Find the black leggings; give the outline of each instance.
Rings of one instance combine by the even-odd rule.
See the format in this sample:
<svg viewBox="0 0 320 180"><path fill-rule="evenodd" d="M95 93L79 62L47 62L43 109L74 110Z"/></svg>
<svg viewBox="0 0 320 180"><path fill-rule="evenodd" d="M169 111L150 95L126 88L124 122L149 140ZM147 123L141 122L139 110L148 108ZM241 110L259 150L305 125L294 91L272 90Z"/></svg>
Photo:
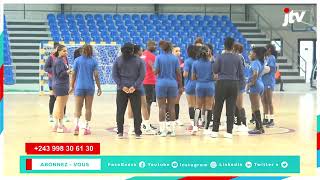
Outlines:
<svg viewBox="0 0 320 180"><path fill-rule="evenodd" d="M53 113L54 105L56 100L56 96L54 95L50 95L49 102L49 114L52 115ZM66 114L66 105L64 108L64 114ZM52 92L52 87L50 87L49 88Z"/></svg>

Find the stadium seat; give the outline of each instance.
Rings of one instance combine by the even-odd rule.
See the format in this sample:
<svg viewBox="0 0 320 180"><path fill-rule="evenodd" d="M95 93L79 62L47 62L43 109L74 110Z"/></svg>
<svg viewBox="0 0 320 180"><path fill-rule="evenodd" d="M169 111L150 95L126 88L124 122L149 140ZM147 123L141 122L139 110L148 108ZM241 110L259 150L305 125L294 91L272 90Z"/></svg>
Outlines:
<svg viewBox="0 0 320 180"><path fill-rule="evenodd" d="M49 14L48 13L47 18L50 23L50 21L54 21L55 23L56 19L56 18L54 14Z"/></svg>
<svg viewBox="0 0 320 180"><path fill-rule="evenodd" d="M177 19L181 21L185 19L185 16L183 15L179 15L178 14Z"/></svg>
<svg viewBox="0 0 320 180"><path fill-rule="evenodd" d="M104 36L102 37L103 41L105 41L107 43L111 43L111 39L110 36Z"/></svg>
<svg viewBox="0 0 320 180"><path fill-rule="evenodd" d="M132 20L135 21L140 20L140 15L136 14L133 14L132 16Z"/></svg>
<svg viewBox="0 0 320 180"><path fill-rule="evenodd" d="M65 20L65 15L63 14L58 14L57 17L58 20Z"/></svg>
<svg viewBox="0 0 320 180"><path fill-rule="evenodd" d="M74 14L63 14L61 13L57 15L51 14L47 15L48 24L50 28L51 35L54 40L63 40L67 41L71 40L78 41L83 40L87 42L90 41L94 41L98 43L102 40L108 42L115 41L119 44L123 44L126 41L130 41L144 45L150 38L156 41L163 39L172 41L175 44L181 47L181 51L185 51L187 47L187 44L193 43L196 37L199 36L208 42L213 44L218 49L214 52L220 52L223 48L223 41L225 37L230 36L235 38L245 45L245 49L251 49L250 45L233 24L228 16L194 15L189 14L185 15L180 14L176 15L172 14L128 14ZM186 56L186 52L182 52L182 56Z"/></svg>
<svg viewBox="0 0 320 180"><path fill-rule="evenodd" d="M157 20L158 20L158 16L154 14L153 14L151 15L150 16L150 20L154 20L152 21Z"/></svg>
<svg viewBox="0 0 320 180"><path fill-rule="evenodd" d="M142 15L141 16L141 20L145 21L149 20L148 15L144 14Z"/></svg>
<svg viewBox="0 0 320 180"><path fill-rule="evenodd" d="M104 20L107 21L112 21L113 19L111 14L105 14L104 16Z"/></svg>
<svg viewBox="0 0 320 180"><path fill-rule="evenodd" d="M121 16L122 15L116 14L114 15L113 16L113 20L120 21L121 21Z"/></svg>
<svg viewBox="0 0 320 180"><path fill-rule="evenodd" d="M85 18L88 22L88 20L93 20L94 18L92 14L87 14L86 13Z"/></svg>
<svg viewBox="0 0 320 180"><path fill-rule="evenodd" d="M103 16L100 14L95 14L94 17L95 20L98 21L103 21Z"/></svg>
<svg viewBox="0 0 320 180"><path fill-rule="evenodd" d="M200 21L203 20L203 17L200 15L196 15L195 18L196 21Z"/></svg>

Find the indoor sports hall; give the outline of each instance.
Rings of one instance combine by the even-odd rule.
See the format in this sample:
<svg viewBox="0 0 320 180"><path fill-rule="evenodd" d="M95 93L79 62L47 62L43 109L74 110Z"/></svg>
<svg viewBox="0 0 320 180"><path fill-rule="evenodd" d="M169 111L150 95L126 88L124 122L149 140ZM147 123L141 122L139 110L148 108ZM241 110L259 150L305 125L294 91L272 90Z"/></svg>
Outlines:
<svg viewBox="0 0 320 180"><path fill-rule="evenodd" d="M210 4L193 5L153 4L86 4L4 4L4 74L5 90L4 99L5 119L4 130L5 144L4 148L6 165L4 171L5 175L19 175L19 158L17 154L25 155L25 142L101 142L101 155L299 155L301 159L301 175L314 175L316 138L316 109L317 105L316 74L316 36L316 5ZM162 137L158 135L159 125L159 106L157 102L151 104L149 119L154 134L142 133L142 139L128 133L131 123L125 114L123 138L117 137L116 105L117 89L112 74L113 64L121 54L121 47L128 42L139 45L145 51L149 40L156 42L155 56L160 53L159 42L165 40L180 48L179 60L185 61L188 57L188 46L194 43L200 36L205 44L211 44L213 59L224 53L224 42L227 36L243 45L243 57L247 60L254 47L265 47L269 44L273 44L277 53L276 62L276 71L282 75L276 77L272 99L274 113L270 117L275 123L271 126L264 126L264 134L250 134L246 131L233 133L232 139L223 137L226 121L225 107L221 114L221 123L219 129L219 135L216 139L204 134L201 126L195 134L191 132L192 123L189 117L189 109L185 91L182 93L179 103L179 122L175 126L175 136ZM79 135L74 135L75 96L70 94L66 106L63 123L71 132L57 133L52 131L55 122L49 114L50 99L53 93L48 86L48 74L45 68L46 62L54 48L54 42L58 42L67 48L69 67L73 68L75 50L85 44L92 45L95 59L98 63L98 71L102 92L101 96L95 94L92 107L92 119L90 123L90 134L85 136L81 129ZM250 131L257 125L251 122L251 106L249 94L243 93L243 107L245 111L247 127ZM289 19L289 13L295 13L303 19ZM80 120L84 118L85 112L83 108ZM260 110L262 115L263 109L260 101Z"/></svg>

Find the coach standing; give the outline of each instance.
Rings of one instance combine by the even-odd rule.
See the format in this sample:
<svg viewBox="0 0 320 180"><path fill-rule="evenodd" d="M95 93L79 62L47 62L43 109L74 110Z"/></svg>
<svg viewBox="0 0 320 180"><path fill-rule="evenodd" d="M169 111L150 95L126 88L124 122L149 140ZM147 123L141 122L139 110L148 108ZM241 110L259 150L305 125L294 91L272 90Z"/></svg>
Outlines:
<svg viewBox="0 0 320 180"><path fill-rule="evenodd" d="M225 52L219 57L217 59L214 64L213 69L214 74L218 74L218 80L216 84L216 90L215 97L216 103L214 109L214 118L213 131L211 137L215 138L218 137L218 134L221 114L224 102L225 100L226 102L227 128L227 132L224 135L225 138L232 138L232 133L236 103L236 100L239 89L239 80L243 80L243 70L241 63L241 59L239 55L232 52L232 48L234 43L234 38L226 37L224 44Z"/></svg>
<svg viewBox="0 0 320 180"><path fill-rule="evenodd" d="M134 127L137 140L140 139L142 134L141 129L141 124L142 120L141 113L141 93L139 89L142 85L145 75L145 65L143 61L138 57L134 55L134 45L130 43L125 43L121 49L122 55L116 59L113 65L112 76L117 85L117 98L116 96L117 112L116 118L117 120L118 138L123 138L124 115L127 108L128 99L130 99L132 109L134 118Z"/></svg>

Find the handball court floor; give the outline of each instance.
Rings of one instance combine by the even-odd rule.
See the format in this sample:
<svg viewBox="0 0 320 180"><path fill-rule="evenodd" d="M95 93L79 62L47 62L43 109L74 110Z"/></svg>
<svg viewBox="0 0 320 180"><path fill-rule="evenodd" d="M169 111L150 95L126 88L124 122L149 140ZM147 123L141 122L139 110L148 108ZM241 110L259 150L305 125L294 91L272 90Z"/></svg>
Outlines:
<svg viewBox="0 0 320 180"><path fill-rule="evenodd" d="M202 135L202 131L198 132L197 136L191 136L186 129L190 124L188 116L188 111L187 102L184 94L182 95L180 103L180 118L186 125L177 128L177 137L162 137L150 135L143 136L143 139L137 139L133 136L128 136L124 139L117 139L114 131L116 110L115 100L115 93L105 92L99 97L95 96L93 107L93 115L91 125L92 135L88 136L75 136L71 133L59 134L51 132L51 125L48 121L48 96L40 96L36 94L5 94L4 106L5 114L4 153L5 175L19 175L19 155L25 155L25 142L97 142L101 143L101 155L184 155L182 156L194 155L299 155L301 163L301 175L311 175L315 174L316 161L316 112L317 102L316 91L292 92L287 91L285 92L275 92L274 96L275 122L276 124L274 128L266 129L266 133L262 135L250 136L243 134L235 134L232 140L220 137L215 139ZM71 122L65 124L66 126L73 129L74 98L71 94L67 106L67 114ZM158 126L158 107L153 103L150 121L156 126ZM250 104L248 95L245 95L245 106L247 117L251 117ZM125 131L128 130L128 121L125 120ZM223 109L222 120L225 119L225 111Z"/></svg>

